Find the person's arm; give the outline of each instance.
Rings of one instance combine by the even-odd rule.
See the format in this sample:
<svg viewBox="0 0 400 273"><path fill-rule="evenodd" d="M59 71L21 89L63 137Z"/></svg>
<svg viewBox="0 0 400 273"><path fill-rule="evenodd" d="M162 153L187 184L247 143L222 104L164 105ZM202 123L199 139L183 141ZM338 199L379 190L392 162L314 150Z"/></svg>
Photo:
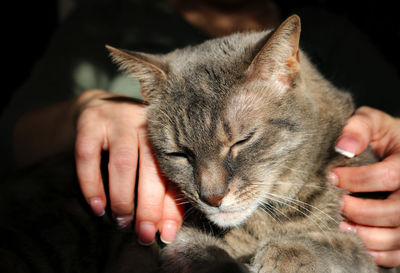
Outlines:
<svg viewBox="0 0 400 273"><path fill-rule="evenodd" d="M13 135L13 147L15 159L18 167L23 167L39 161L44 158L69 150L72 150L74 141L75 131L75 114L79 105L78 99L73 99L61 103L31 111L22 116L17 123Z"/></svg>
<svg viewBox="0 0 400 273"><path fill-rule="evenodd" d="M100 171L101 150L109 150L109 188L112 214L121 228L129 227L135 210L133 201L134 197L137 168L139 168L138 203L136 210L136 229L140 242L147 245L154 241L157 230L161 231L161 238L167 243L172 242L183 220L183 209L176 204L175 197L176 190L173 185L167 184L160 174L154 157L146 136L145 110L144 106L123 102L116 102L103 99L118 95L99 90L88 90L77 98L25 114L17 124L14 135L15 157L21 166L33 163L43 158L65 151L75 149L75 154L77 174L83 194L97 216L104 214L106 203L105 193Z"/></svg>
<svg viewBox="0 0 400 273"><path fill-rule="evenodd" d="M339 151L346 151L348 156L361 154L369 145L378 157L382 159L379 163L358 167L343 167L335 168L330 175L332 183L351 192L364 192L387 191L391 194L384 200L361 199L347 195L343 195L343 206L342 213L348 219L340 224L342 230L356 233L364 242L371 255L375 258L377 264L388 267L400 266L400 120L378 110L367 107L361 107L356 111L354 116L350 118L342 133L336 145Z"/></svg>

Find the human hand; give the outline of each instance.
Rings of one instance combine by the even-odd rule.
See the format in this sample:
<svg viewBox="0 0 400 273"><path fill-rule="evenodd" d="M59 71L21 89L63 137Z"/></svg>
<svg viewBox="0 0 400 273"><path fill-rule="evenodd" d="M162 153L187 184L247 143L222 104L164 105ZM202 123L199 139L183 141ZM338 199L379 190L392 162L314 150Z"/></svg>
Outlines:
<svg viewBox="0 0 400 273"><path fill-rule="evenodd" d="M178 191L171 183L166 183L160 173L146 136L146 125L145 110L143 106L130 103L105 100L116 95L100 90L87 90L78 99L79 110L77 115L76 130L75 154L77 174L83 194L95 214L99 216L105 214L106 198L100 170L101 150L109 150L109 193L113 217L121 228L129 228L135 212L134 203L135 182L138 168L138 196L136 212L136 221L135 228L140 242L145 245L151 244L154 240L156 231L160 230L162 240L168 243L173 240L183 221L183 208L175 202Z"/></svg>
<svg viewBox="0 0 400 273"><path fill-rule="evenodd" d="M378 265L389 267L400 266L400 119L392 117L387 114L375 109L361 106L349 120L342 133L336 145L339 151L345 151L346 156L357 155L363 152L369 144L375 153L382 161L374 164L358 167L341 167L333 169L329 176L332 183L351 192L364 192L387 191L391 194L384 200L361 199L348 195L344 195L342 200L343 204L342 213L348 220L341 223L340 228L345 231L354 232L361 238Z"/></svg>

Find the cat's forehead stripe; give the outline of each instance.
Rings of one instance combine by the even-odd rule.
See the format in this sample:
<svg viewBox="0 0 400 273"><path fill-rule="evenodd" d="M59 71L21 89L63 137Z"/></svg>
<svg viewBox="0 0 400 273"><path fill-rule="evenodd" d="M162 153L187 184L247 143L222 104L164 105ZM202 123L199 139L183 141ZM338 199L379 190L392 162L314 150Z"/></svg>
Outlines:
<svg viewBox="0 0 400 273"><path fill-rule="evenodd" d="M226 135L227 137L228 135L228 139L231 140L232 136L232 130L230 126L227 121L223 121L223 128Z"/></svg>
<svg viewBox="0 0 400 273"><path fill-rule="evenodd" d="M281 128L285 128L289 130L290 131L294 132L298 132L300 126L297 124L288 120L284 119L270 119L269 122L271 124L277 126Z"/></svg>

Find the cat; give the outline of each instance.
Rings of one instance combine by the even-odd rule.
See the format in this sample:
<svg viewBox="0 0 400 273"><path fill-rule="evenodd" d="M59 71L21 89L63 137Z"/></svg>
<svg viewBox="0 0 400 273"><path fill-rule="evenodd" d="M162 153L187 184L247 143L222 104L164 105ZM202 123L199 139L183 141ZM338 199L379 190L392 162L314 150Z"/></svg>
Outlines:
<svg viewBox="0 0 400 273"><path fill-rule="evenodd" d="M148 136L161 169L166 178L176 183L193 208L173 243L166 246L161 252L161 273L235 272L377 272L377 268L357 236L339 231L341 191L329 183L326 177L328 170L337 165L361 164L373 159L370 153L351 160L334 152L334 144L347 120L355 109L350 95L336 88L319 73L299 47L301 23L297 14L286 19L275 31L238 33L210 40L198 45L176 50L168 54L156 55L117 49L107 46L111 56L121 69L130 73L140 81L142 95L147 102Z"/></svg>

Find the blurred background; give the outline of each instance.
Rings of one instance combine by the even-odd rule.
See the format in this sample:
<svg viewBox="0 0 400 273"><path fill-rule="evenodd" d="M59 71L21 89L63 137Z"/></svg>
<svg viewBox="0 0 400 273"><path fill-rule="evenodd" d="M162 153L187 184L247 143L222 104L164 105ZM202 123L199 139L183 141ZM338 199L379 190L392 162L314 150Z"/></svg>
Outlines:
<svg viewBox="0 0 400 273"><path fill-rule="evenodd" d="M59 25L75 7L77 0L49 0L33 1L23 0L21 1L8 1L3 6L2 26L3 30L2 40L3 48L2 61L4 73L2 79L6 82L0 102L0 110L2 110L9 100L12 94L24 81L28 76L34 64L41 56L46 48L50 38ZM308 7L316 7L323 8L331 12L345 17L370 38L372 42L381 52L388 62L392 64L397 70L398 76L400 71L400 20L398 20L397 1L384 0L378 1L369 0L363 1L329 0L276 0L276 4L280 7L283 19L290 14L290 11Z"/></svg>

